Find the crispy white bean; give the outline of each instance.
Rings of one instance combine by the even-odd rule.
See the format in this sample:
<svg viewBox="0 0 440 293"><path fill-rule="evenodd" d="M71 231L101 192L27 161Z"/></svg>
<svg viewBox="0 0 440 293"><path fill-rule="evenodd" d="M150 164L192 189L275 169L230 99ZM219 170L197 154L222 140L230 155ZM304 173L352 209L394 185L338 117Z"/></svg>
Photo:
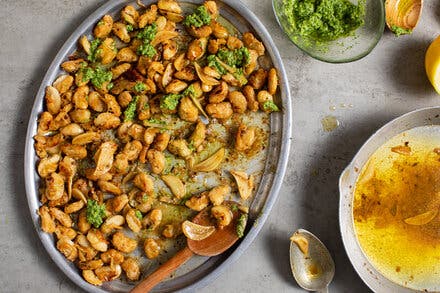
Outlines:
<svg viewBox="0 0 440 293"><path fill-rule="evenodd" d="M126 253L130 253L136 249L137 245L137 241L128 237L122 232L119 231L114 234L113 235L112 240L112 244L113 244L115 248L122 252Z"/></svg>
<svg viewBox="0 0 440 293"><path fill-rule="evenodd" d="M147 238L144 243L144 251L146 255L149 259L153 259L158 257L160 253L161 249L161 248L155 239L149 238Z"/></svg>
<svg viewBox="0 0 440 293"><path fill-rule="evenodd" d="M90 243L91 246L98 251L103 252L107 251L108 247L108 244L106 239L103 233L100 231L96 229L90 229L87 234L87 239Z"/></svg>
<svg viewBox="0 0 440 293"><path fill-rule="evenodd" d="M123 270L124 270L126 274L128 279L134 281L138 280L140 276L140 267L138 261L135 259L130 257L125 259L121 266Z"/></svg>

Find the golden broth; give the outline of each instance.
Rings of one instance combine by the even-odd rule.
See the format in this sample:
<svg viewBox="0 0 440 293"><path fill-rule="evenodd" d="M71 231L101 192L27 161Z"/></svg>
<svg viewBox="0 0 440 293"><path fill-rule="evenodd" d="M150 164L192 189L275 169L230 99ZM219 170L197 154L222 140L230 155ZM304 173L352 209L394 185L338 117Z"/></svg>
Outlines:
<svg viewBox="0 0 440 293"><path fill-rule="evenodd" d="M428 289L436 291L440 290L440 151L440 126L427 126L413 129L398 135L379 148L370 158L361 171L355 187L355 192L353 204L353 212L354 224L358 240L362 249L375 268L391 281L418 290Z"/></svg>

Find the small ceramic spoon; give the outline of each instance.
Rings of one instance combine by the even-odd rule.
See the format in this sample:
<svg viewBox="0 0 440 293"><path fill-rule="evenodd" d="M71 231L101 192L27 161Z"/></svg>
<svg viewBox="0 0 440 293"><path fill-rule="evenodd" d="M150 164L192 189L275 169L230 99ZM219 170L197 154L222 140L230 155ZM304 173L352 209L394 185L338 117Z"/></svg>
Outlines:
<svg viewBox="0 0 440 293"><path fill-rule="evenodd" d="M415 28L418 22L421 15L423 0L386 0L385 4L386 20L387 25L394 33L398 27L404 30L411 31Z"/></svg>
<svg viewBox="0 0 440 293"><path fill-rule="evenodd" d="M290 255L290 262L293 275L298 284L304 289L309 291L328 292L328 286L334 277L335 269L335 264L329 252L323 243L313 234L303 229L299 229L291 236Z"/></svg>

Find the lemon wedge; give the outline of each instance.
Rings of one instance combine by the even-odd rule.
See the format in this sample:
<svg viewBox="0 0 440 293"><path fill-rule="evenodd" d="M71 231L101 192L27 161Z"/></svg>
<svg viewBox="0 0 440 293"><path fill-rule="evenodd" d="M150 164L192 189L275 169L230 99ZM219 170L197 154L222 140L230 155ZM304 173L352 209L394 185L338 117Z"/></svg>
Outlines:
<svg viewBox="0 0 440 293"><path fill-rule="evenodd" d="M187 220L182 223L182 230L185 236L190 239L193 240L199 241L204 239L208 237L216 231L214 230L216 230L214 226L204 226L196 224L190 221Z"/></svg>
<svg viewBox="0 0 440 293"><path fill-rule="evenodd" d="M431 44L428 48L425 57L425 68L428 78L436 91L440 94L440 36L438 36Z"/></svg>

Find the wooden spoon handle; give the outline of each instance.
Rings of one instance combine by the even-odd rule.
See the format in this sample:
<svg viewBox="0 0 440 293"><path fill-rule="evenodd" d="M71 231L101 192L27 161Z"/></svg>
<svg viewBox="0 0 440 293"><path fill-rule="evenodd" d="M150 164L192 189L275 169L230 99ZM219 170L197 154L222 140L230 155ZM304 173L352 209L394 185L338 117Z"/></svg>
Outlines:
<svg viewBox="0 0 440 293"><path fill-rule="evenodd" d="M159 267L158 269L148 276L146 278L130 291L130 293L146 293L148 292L164 279L167 277L179 267L191 258L195 254L189 249L187 245L185 248L181 250L166 262Z"/></svg>

